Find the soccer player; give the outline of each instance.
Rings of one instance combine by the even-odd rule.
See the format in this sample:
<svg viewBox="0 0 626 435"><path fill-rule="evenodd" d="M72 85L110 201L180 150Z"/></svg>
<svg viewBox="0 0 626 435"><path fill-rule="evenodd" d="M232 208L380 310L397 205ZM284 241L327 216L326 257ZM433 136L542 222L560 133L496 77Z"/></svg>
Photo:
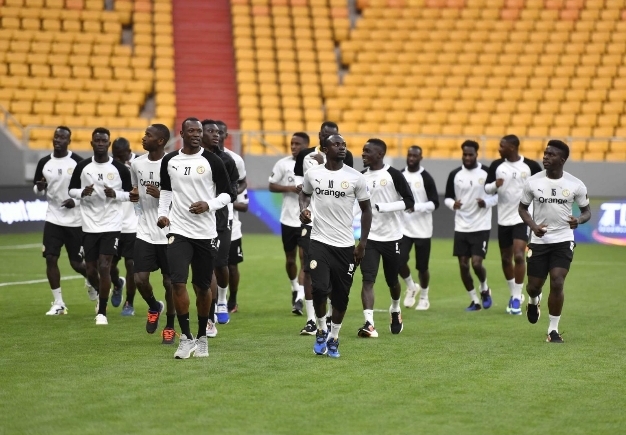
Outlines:
<svg viewBox="0 0 626 435"><path fill-rule="evenodd" d="M326 164L310 169L305 175L299 199L302 223L311 223L311 216L314 215L308 255L310 261L309 266L313 289L313 297L317 322L316 340L314 346L314 353L318 355L327 355L335 358L339 358L339 332L348 305L349 295L354 273L364 256L371 224L372 214L366 180L364 175L342 163L346 156L346 142L340 134L334 134L323 140L321 150L326 156ZM361 239L355 248L352 224L354 201L358 201L362 212L361 221ZM330 332L326 324L327 310L327 300L330 295L332 306L332 316Z"/></svg>
<svg viewBox="0 0 626 435"><path fill-rule="evenodd" d="M240 278L238 264L244 261L244 256L242 246L242 232L241 230L242 224L239 218L239 212L248 212L248 207L249 201L246 189L237 196L237 200L233 203L234 213L232 227L230 251L228 256L229 270L229 285L228 308L229 313L233 313L238 311L237 297Z"/></svg>
<svg viewBox="0 0 626 435"><path fill-rule="evenodd" d="M301 230L301 224L299 218L298 196L302 186L296 182L294 171L296 157L300 151L306 148L310 141L309 136L303 132L295 132L291 139L291 155L280 159L273 167L269 180L269 191L283 193L283 199L280 219L283 248L286 256L286 267L287 275L291 283L292 301L292 314L302 315L304 295L302 263L303 259L302 248L300 248L300 272L297 267L296 257Z"/></svg>
<svg viewBox="0 0 626 435"><path fill-rule="evenodd" d="M134 245L134 281L140 294L148 305L146 331L151 335L157 330L159 319L163 309L163 303L155 299L152 286L149 280L150 273L160 269L162 276L162 281L165 292L166 310L166 325L161 334L162 338L162 344L174 344L176 335L174 326L175 314L172 292L170 274L167 259L167 231L158 227L155 223L158 219L158 209L161 183L160 176L161 163L165 153L164 148L169 141L170 135L169 129L164 124L153 124L146 129L142 142L143 147L148 153L133 160L130 167L133 189L130 195L130 200L134 203L140 214L137 229L137 239Z"/></svg>
<svg viewBox="0 0 626 435"><path fill-rule="evenodd" d="M133 255L136 238L138 219L134 209L134 205L130 202L126 202L122 204L123 215L121 235L118 248L118 255L115 256L111 267L111 280L113 284L113 290L111 296L111 303L114 307L118 307L121 303L123 292L123 288L126 287L126 299L121 314L123 316L130 316L134 315L134 309L133 304L136 291L136 286L134 280L134 266ZM130 162L137 157L131 150L129 141L125 138L121 137L114 140L111 147L113 159L121 163L130 169ZM123 257L126 270L126 278L120 277L118 262Z"/></svg>
<svg viewBox="0 0 626 435"><path fill-rule="evenodd" d="M217 232L214 212L224 207L234 199L228 175L221 159L201 147L203 132L202 123L196 118L186 118L182 124L181 134L183 145L181 149L167 154L161 162L161 189L158 212L158 227L163 228L169 226L167 257L173 291L173 298L181 333L178 349L174 355L176 359L185 359L190 357L193 352L195 357L209 357L206 331L212 297L210 287L213 271L213 260L217 250ZM190 266L192 271L192 283L196 296L196 304L198 316L198 332L195 339L191 334L189 320L189 297L186 285Z"/></svg>
<svg viewBox="0 0 626 435"><path fill-rule="evenodd" d="M93 157L83 160L76 165L68 187L70 197L81 200L81 210L84 256L87 274L91 282L99 282L99 300L97 308L96 325L107 325L107 306L111 285L111 266L113 258L117 254L122 225L122 203L129 200L129 193L132 187L129 170L124 165L108 156L108 150L111 144L109 130L100 127L93 130L91 143L93 150Z"/></svg>
<svg viewBox="0 0 626 435"><path fill-rule="evenodd" d="M232 207L229 206L216 211L216 227L218 234L218 250L214 265L215 281L212 280L212 291L213 299L207 333L208 337L214 337L217 333L213 320L213 315L217 313L217 322L224 325L230 321L227 305L227 291L229 283L229 276L228 259L230 248L233 216ZM206 119L202 121L203 129L202 146L220 158L223 162L231 182L233 193L237 190L238 171L234 159L220 148L220 131L216 121Z"/></svg>
<svg viewBox="0 0 626 435"><path fill-rule="evenodd" d="M390 331L394 334L399 334L403 328L400 304L401 289L398 277L400 262L400 245L402 237L402 224L400 212L413 209L414 201L412 193L406 180L398 170L383 162L387 148L386 143L380 139L370 138L363 147L362 157L365 168L362 172L365 177L370 196L370 202L373 203L372 222L364 257L360 265L363 279L361 295L365 324L358 330L357 335L363 338L378 337L374 319L374 286L382 257L384 275L391 294L390 319Z"/></svg>
<svg viewBox="0 0 626 435"><path fill-rule="evenodd" d="M520 141L516 135L507 135L501 139L499 149L501 158L493 162L490 166L485 185L485 193L490 194L498 193L498 238L503 272L510 291L510 297L506 312L513 315L521 315L522 289L526 271L525 256L528 239L528 227L523 222L518 211L524 183L528 177L541 171L539 164L520 155L519 150Z"/></svg>
<svg viewBox="0 0 626 435"><path fill-rule="evenodd" d="M220 137L219 146L221 150L225 152L233 158L236 164L237 169L239 174L239 178L237 181L237 194L242 193L247 187L247 180L246 175L245 164L243 158L236 153L229 149L224 147L224 143L228 135L228 131L227 126L224 122L220 120L215 120L216 123L219 129Z"/></svg>
<svg viewBox="0 0 626 435"><path fill-rule="evenodd" d="M415 310L427 310L429 306L429 283L430 279L429 264L433 226L432 212L439 207L439 203L437 189L433 178L420 164L423 156L421 147L414 145L409 148L407 154L407 167L401 171L410 187L415 201L414 212L410 213L403 213L403 236L400 248L400 275L406 283L407 287L405 298L403 302L405 307L410 308L415 304L416 297L419 292L419 300ZM419 281L418 287L413 280L408 263L410 251L415 245L415 258Z"/></svg>
<svg viewBox="0 0 626 435"><path fill-rule="evenodd" d="M471 303L465 311L477 311L481 309L481 304L486 309L490 308L492 304L491 292L488 286L486 268L482 265L487 253L491 224L492 213L491 208L497 204L498 195L485 195L484 185L489 168L477 162L477 156L479 145L476 141L467 140L461 145L462 153L462 166L451 171L447 180L444 204L455 212L455 229L453 255L458 257L461 279L471 299ZM471 266L480 282L480 300L477 295L470 271L470 259Z"/></svg>
<svg viewBox="0 0 626 435"><path fill-rule="evenodd" d="M41 196L45 195L48 203L43 236L43 256L46 260L46 273L54 300L50 309L45 315L58 315L67 314L67 309L62 297L61 278L58 262L62 247L65 246L72 269L86 277L86 269L81 254L82 239L81 218L78 199L68 198L68 187L73 172L77 164L82 158L67 149L71 141L71 130L64 126L60 126L55 129L53 140L53 153L40 159L35 171L33 189L35 194ZM97 300L97 291L86 278L85 282L91 300ZM97 288L97 282L93 282Z"/></svg>
<svg viewBox="0 0 626 435"><path fill-rule="evenodd" d="M549 322L547 342L554 343L564 343L558 330L564 299L563 286L573 258L575 245L573 230L591 218L587 189L582 181L562 169L569 156L569 147L560 140L550 140L544 152L543 161L544 170L528 178L524 186L519 211L521 218L530 228L532 232L527 257L527 270L528 278L527 291L530 299L527 308L527 317L530 323L535 324L539 320L542 289L549 274L550 277L550 292L548 300ZM572 205L575 201L579 205L581 214L577 217L572 216ZM533 217L528 210L531 202L534 208Z"/></svg>
<svg viewBox="0 0 626 435"><path fill-rule="evenodd" d="M318 135L319 145L316 147L311 147L300 151L296 158L296 162L294 168L294 172L296 179L296 185L301 185L305 174L309 169L326 163L326 156L323 147L323 141L331 135L339 133L337 124L333 122L327 121L321 125ZM308 247L309 247L311 230L312 226L309 224L303 224L301 228L301 235L299 239L299 246L302 247L303 255L303 268L304 276L303 281L305 296L305 303L307 318L307 322L300 332L301 335L315 335L317 329L316 325L314 305L312 295L311 278L309 272ZM346 149L346 155L343 164L353 168L353 157L350 151ZM328 315L327 324L330 325L330 319L331 315L329 311Z"/></svg>

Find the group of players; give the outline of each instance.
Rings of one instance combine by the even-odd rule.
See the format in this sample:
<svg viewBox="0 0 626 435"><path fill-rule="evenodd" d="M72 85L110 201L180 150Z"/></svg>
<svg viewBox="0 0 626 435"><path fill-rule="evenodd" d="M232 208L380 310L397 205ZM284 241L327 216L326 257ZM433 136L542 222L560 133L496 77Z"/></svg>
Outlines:
<svg viewBox="0 0 626 435"><path fill-rule="evenodd" d="M166 126L156 123L147 128L141 144L147 153L137 158L124 138L114 140L111 158L108 153L111 142L109 130L98 128L92 134L93 157L82 159L67 149L72 137L68 127L57 127L53 139L54 152L40 160L34 179L34 192L47 195L49 204L44 231L44 255L54 300L48 315L66 314L67 309L62 297L58 259L65 244L72 268L85 276L89 297L96 302L96 325L106 325L109 294L113 283L112 306L120 306L123 286L128 287L122 315L134 315L135 286L148 305L147 333L156 332L161 312L166 311L167 323L161 334L166 345L175 343L174 321L177 317L181 334L175 358L208 357L208 337L217 336L215 323L226 324L237 309L238 263L243 261L241 225L236 214L247 211L246 173L242 158L223 146L228 133L224 122L189 118L182 123L182 149L166 154L164 149L171 136ZM418 310L429 309L429 260L433 227L432 212L440 206L433 177L421 166L422 150L418 145L408 149L407 165L401 172L385 163L386 145L381 139L369 139L362 149L364 171L353 170L353 158L335 123L324 122L319 133L319 146L310 147L307 133L294 133L291 142L292 155L277 162L269 179L270 191L284 193L281 217L283 246L292 295L292 313L308 317L301 335L315 335L314 353L339 358L339 332L348 303L354 273L360 265L363 278L361 295L365 323L358 330L358 337L379 337L374 322L374 286L382 256L384 277L391 294L390 330L393 335L403 331L398 274L408 284L404 305ZM487 309L493 304L484 266L491 226L491 207L498 205L498 235L504 274L510 290L507 313L520 316L526 261L528 265L528 321L538 322L541 292L547 276L551 275L548 342L563 342L557 328L563 303L563 283L574 253L573 229L591 218L585 184L562 170L570 149L561 141L550 141L544 154L544 170L519 154L519 140L513 135L504 137L500 144L501 158L488 167L477 162L479 145L472 140L462 143L462 166L449 173L444 204L455 212L454 255L458 257L462 280L471 299L468 311ZM190 266L198 316L198 333L194 336L190 329L187 284ZM150 273L161 269L166 304L156 300L149 279ZM407 261L414 245L419 284L413 281ZM356 248L351 223L360 213L361 236ZM127 279L120 278L116 264L122 256L125 260ZM481 285L477 294L470 272L470 263ZM582 211L578 219L571 215L574 200ZM300 273L296 265L298 250L301 262ZM532 239L526 255L529 227ZM527 210L533 204L534 216Z"/></svg>

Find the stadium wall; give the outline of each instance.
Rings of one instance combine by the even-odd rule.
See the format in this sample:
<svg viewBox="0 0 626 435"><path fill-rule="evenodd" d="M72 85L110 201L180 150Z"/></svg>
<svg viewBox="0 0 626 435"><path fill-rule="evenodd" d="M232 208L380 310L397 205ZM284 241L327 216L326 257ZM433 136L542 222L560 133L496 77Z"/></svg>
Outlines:
<svg viewBox="0 0 626 435"><path fill-rule="evenodd" d="M0 128L0 186L13 186L22 184L25 177L24 151L4 129Z"/></svg>

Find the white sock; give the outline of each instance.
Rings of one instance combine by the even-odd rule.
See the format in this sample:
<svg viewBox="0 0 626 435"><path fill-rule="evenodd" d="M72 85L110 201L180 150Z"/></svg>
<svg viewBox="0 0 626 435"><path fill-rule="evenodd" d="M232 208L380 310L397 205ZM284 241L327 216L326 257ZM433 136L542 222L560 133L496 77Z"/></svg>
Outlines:
<svg viewBox="0 0 626 435"><path fill-rule="evenodd" d="M63 301L61 288L56 288L58 289L51 289L51 291L53 295L55 304L65 306L64 302Z"/></svg>
<svg viewBox="0 0 626 435"><path fill-rule="evenodd" d="M393 300L392 298L391 303L391 307L390 311L393 312L400 312L400 303L399 299L397 300Z"/></svg>
<svg viewBox="0 0 626 435"><path fill-rule="evenodd" d="M481 292L486 291L489 289L487 282L487 280L484 280L486 281L480 283L480 290Z"/></svg>
<svg viewBox="0 0 626 435"><path fill-rule="evenodd" d="M478 297L475 289L473 289L467 293L469 294L471 300L475 303L478 304L480 303L480 299Z"/></svg>
<svg viewBox="0 0 626 435"><path fill-rule="evenodd" d="M558 334L558 326L560 319L561 316L555 316L549 315L549 319L550 321L548 331L549 334L552 331L556 331Z"/></svg>
<svg viewBox="0 0 626 435"><path fill-rule="evenodd" d="M297 292L299 288L298 280L297 277L292 280L290 280L291 284L292 291L293 291Z"/></svg>
<svg viewBox="0 0 626 435"><path fill-rule="evenodd" d="M523 288L523 283L521 284L517 284L517 282L514 286L513 293L513 295L512 293L513 298L521 300L522 296Z"/></svg>
<svg viewBox="0 0 626 435"><path fill-rule="evenodd" d="M510 295L511 297L515 297L515 280L513 279L509 280L507 280L507 283L510 291Z"/></svg>
<svg viewBox="0 0 626 435"><path fill-rule="evenodd" d="M298 285L297 295L296 296L296 300L304 300L305 298L304 290L304 286L300 285Z"/></svg>
<svg viewBox="0 0 626 435"><path fill-rule="evenodd" d="M535 305L539 304L539 303L541 299L541 295L540 295L536 297L530 297L529 295L529 303Z"/></svg>
<svg viewBox="0 0 626 435"><path fill-rule="evenodd" d="M370 324L374 325L374 321L373 316L374 311L372 310L363 310L364 317L366 322L370 322Z"/></svg>
<svg viewBox="0 0 626 435"><path fill-rule="evenodd" d="M332 315L332 305L330 299L329 299L327 303L328 308L326 316L330 318Z"/></svg>
<svg viewBox="0 0 626 435"><path fill-rule="evenodd" d="M405 282L408 289L413 291L417 291L417 288L415 283L410 274L407 278L403 278Z"/></svg>
<svg viewBox="0 0 626 435"><path fill-rule="evenodd" d="M224 288L217 286L218 294L217 303L218 305L223 304L227 304L227 298L228 286Z"/></svg>
<svg viewBox="0 0 626 435"><path fill-rule="evenodd" d="M339 332L341 328L342 324L336 324L333 322L331 322L331 328L328 339L329 338L338 339Z"/></svg>
<svg viewBox="0 0 626 435"><path fill-rule="evenodd" d="M425 288L421 288L420 291L420 299L428 299L429 286Z"/></svg>
<svg viewBox="0 0 626 435"><path fill-rule="evenodd" d="M314 307L313 300L305 300L305 304L307 317L307 321L311 320L315 321L316 317Z"/></svg>
<svg viewBox="0 0 626 435"><path fill-rule="evenodd" d="M326 317L321 317L323 318L317 318L317 328L325 332L327 332Z"/></svg>

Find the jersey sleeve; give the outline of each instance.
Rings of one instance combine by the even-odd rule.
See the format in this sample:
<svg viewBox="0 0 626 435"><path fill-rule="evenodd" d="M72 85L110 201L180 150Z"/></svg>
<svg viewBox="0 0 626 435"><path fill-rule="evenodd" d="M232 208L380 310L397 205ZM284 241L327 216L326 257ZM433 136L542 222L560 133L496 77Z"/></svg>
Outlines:
<svg viewBox="0 0 626 435"><path fill-rule="evenodd" d="M33 184L35 184L43 178L44 178L43 173L43 169L46 163L50 160L50 156L48 156L39 160L39 161L36 168L33 180Z"/></svg>
<svg viewBox="0 0 626 435"><path fill-rule="evenodd" d="M236 199L236 191L233 191L233 186L230 181L230 179L225 166L222 160L214 154L206 151L202 154L207 160L211 168L213 182L214 182L216 190L216 197L218 197L222 194L227 194L231 200L227 202L234 202Z"/></svg>
<svg viewBox="0 0 626 435"><path fill-rule="evenodd" d="M502 161L499 160L492 162L487 171L486 182L485 180L485 185L492 183L496 181L496 172L497 168L501 162Z"/></svg>
<svg viewBox="0 0 626 435"><path fill-rule="evenodd" d="M391 176L396 190L402 199L405 205L405 209L410 209L415 206L415 201L411 190L405 177L396 168L390 167L388 171Z"/></svg>
<svg viewBox="0 0 626 435"><path fill-rule="evenodd" d="M352 168L354 167L354 161L353 154L348 150L347 149L346 156L346 157L343 162L346 165Z"/></svg>
<svg viewBox="0 0 626 435"><path fill-rule="evenodd" d="M445 198L449 198L454 200L456 196L454 186L454 180L455 176L458 171L459 170L455 170L450 173L446 183Z"/></svg>
<svg viewBox="0 0 626 435"><path fill-rule="evenodd" d="M82 187L81 182L81 178L82 172L85 166L89 163L91 159L87 159L80 162L76 165L72 174L68 188L71 197L76 198L80 198L80 192L78 196L72 195L72 190L81 190Z"/></svg>
<svg viewBox="0 0 626 435"><path fill-rule="evenodd" d="M587 189L585 185L581 182L580 185L577 190L576 190L574 199L579 206L581 207L585 207L589 205L589 201Z"/></svg>
<svg viewBox="0 0 626 435"><path fill-rule="evenodd" d="M269 178L269 183L273 183L274 184L278 183L282 180L283 176L283 166L285 166L281 164L282 160L278 160L280 161L276 162L272 170L272 172Z"/></svg>
<svg viewBox="0 0 626 435"><path fill-rule="evenodd" d="M296 159L294 169L294 175L296 176L303 177L304 175L304 158L315 149L313 148L308 148L300 151L296 157Z"/></svg>
<svg viewBox="0 0 626 435"><path fill-rule="evenodd" d="M138 186L138 180L136 170L136 168L131 161L130 173L131 177L131 184L133 188L134 188Z"/></svg>
<svg viewBox="0 0 626 435"><path fill-rule="evenodd" d="M529 180L528 180L524 183L523 187L522 194L520 201L522 203L526 205L530 205L532 202L534 198L532 188L531 188Z"/></svg>
<svg viewBox="0 0 626 435"><path fill-rule="evenodd" d="M177 156L178 150L168 154L163 158L161 162L160 173L160 186L161 190L170 191L170 193L172 189L171 184L171 179L169 175L168 168L169 162L176 154Z"/></svg>
<svg viewBox="0 0 626 435"><path fill-rule="evenodd" d="M312 195L313 191L313 187L311 183L311 176L309 172L303 176L302 192L308 196Z"/></svg>
<svg viewBox="0 0 626 435"><path fill-rule="evenodd" d="M422 171L422 178L424 183L424 187L427 197L427 199L433 203L436 210L439 206L439 198L435 182L431 175L426 171Z"/></svg>
<svg viewBox="0 0 626 435"><path fill-rule="evenodd" d="M130 173L129 169L124 165L117 161L113 160L113 165L117 170L120 176L122 183L122 191L126 192L130 192L132 189L132 185Z"/></svg>
<svg viewBox="0 0 626 435"><path fill-rule="evenodd" d="M524 161L529 168L531 173L531 176L542 171L542 169L540 165L536 161L524 158Z"/></svg>
<svg viewBox="0 0 626 435"><path fill-rule="evenodd" d="M370 195L367 187L367 183L365 177L360 173L355 186L355 194L357 201L362 202L370 199Z"/></svg>

